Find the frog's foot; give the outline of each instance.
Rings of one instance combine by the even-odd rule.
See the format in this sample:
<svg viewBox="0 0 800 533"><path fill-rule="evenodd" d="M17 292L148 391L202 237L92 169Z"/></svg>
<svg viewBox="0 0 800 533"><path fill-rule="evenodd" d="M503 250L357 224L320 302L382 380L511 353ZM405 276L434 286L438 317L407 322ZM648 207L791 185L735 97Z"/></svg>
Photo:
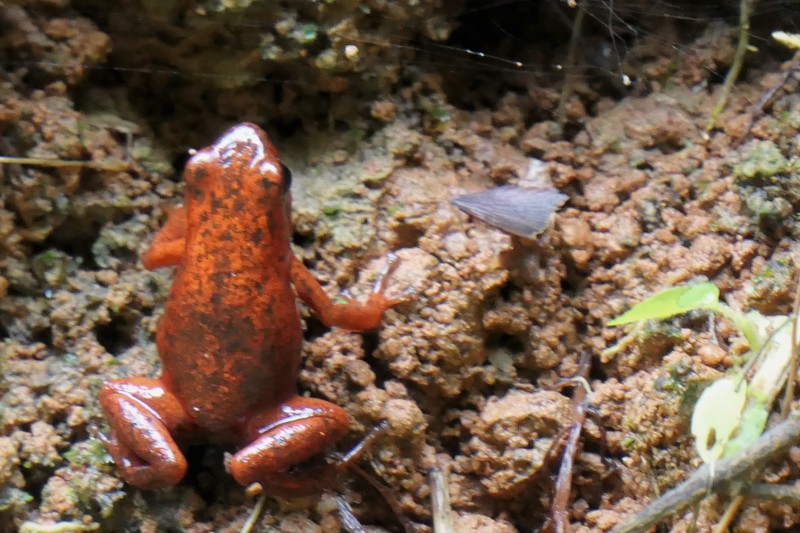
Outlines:
<svg viewBox="0 0 800 533"><path fill-rule="evenodd" d="M250 433L256 436L253 441L235 454L229 463L230 472L237 482L245 486L258 482L270 493L285 496L297 496L317 492L335 483L336 467L322 461L320 455L347 432L349 425L348 415L343 409L331 403L311 398L294 397L278 408L257 416L248 425L252 427Z"/></svg>
<svg viewBox="0 0 800 533"><path fill-rule="evenodd" d="M372 292L365 302L349 301L345 304L338 304L334 309L337 320L332 324L342 328L358 331L367 331L377 328L386 310L397 304L410 301L417 291L411 286L398 295L392 296L385 294L389 279L400 263L400 259L395 253L388 253L385 265L381 270L373 286Z"/></svg>
<svg viewBox="0 0 800 533"><path fill-rule="evenodd" d="M416 290L413 286L407 288L397 296L390 297L385 294L389 279L400 264L400 259L395 253L391 252L386 256L386 263L379 273L378 277L373 286L372 293L366 304L369 305L371 301L377 300L383 303L383 310L387 309L397 304L410 301L416 294Z"/></svg>
<svg viewBox="0 0 800 533"><path fill-rule="evenodd" d="M140 378L114 380L104 384L99 395L99 399L111 429L110 435L99 435L106 445L116 464L122 478L133 486L145 489L161 488L177 484L184 477L188 463L171 435L178 427L188 425L188 419L181 405L173 395L166 391L159 380Z"/></svg>

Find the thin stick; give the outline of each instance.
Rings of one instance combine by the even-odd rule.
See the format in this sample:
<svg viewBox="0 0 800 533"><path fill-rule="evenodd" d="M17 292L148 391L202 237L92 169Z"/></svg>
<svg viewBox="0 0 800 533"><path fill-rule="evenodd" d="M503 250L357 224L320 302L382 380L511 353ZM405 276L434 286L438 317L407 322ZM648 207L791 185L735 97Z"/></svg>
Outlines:
<svg viewBox="0 0 800 533"><path fill-rule="evenodd" d="M572 94L572 86L574 78L576 59L582 25L585 13L584 1L576 2L577 6L577 11L573 25L565 66L565 77L556 113L556 120L562 128L566 122L566 106L569 99Z"/></svg>
<svg viewBox="0 0 800 533"><path fill-rule="evenodd" d="M403 527L406 533L415 533L415 528L411 522L402 512L399 501L395 493L391 488L386 486L382 483L374 476L355 464L349 467L362 477L380 493L388 504Z"/></svg>
<svg viewBox="0 0 800 533"><path fill-rule="evenodd" d="M791 404L794 399L795 386L798 367L798 319L800 316L800 280L799 280L796 288L792 311L791 356L785 394L781 406L781 420L785 420L791 409Z"/></svg>
<svg viewBox="0 0 800 533"><path fill-rule="evenodd" d="M762 483L742 487L741 492L749 498L790 504L796 507L800 506L800 488L796 486L777 485Z"/></svg>
<svg viewBox="0 0 800 533"><path fill-rule="evenodd" d="M344 498L342 495L337 494L334 498L340 515L342 520L342 526L347 533L367 533L360 521L356 518L350 505Z"/></svg>
<svg viewBox="0 0 800 533"><path fill-rule="evenodd" d="M786 420L762 435L754 445L731 456L721 459L716 463L714 479L709 483L709 465L703 465L684 482L651 503L638 513L615 527L611 533L643 533L674 513L681 511L727 483L740 478L750 469L777 456L800 438L800 413L792 413Z"/></svg>
<svg viewBox="0 0 800 533"><path fill-rule="evenodd" d="M742 136L734 142L733 147L737 146L743 142L749 135L755 122L764 112L767 106L770 105L777 92L788 83L789 78L797 72L800 68L800 52L796 52L794 56L778 82L769 87L752 107L748 115L748 120L747 125Z"/></svg>
<svg viewBox="0 0 800 533"><path fill-rule="evenodd" d="M433 520L433 533L455 533L455 529L450 498L447 472L437 468L432 468L429 472L429 483L431 487L431 500Z"/></svg>
<svg viewBox="0 0 800 533"><path fill-rule="evenodd" d="M745 500L745 497L741 495L737 495L730 503L720 520L715 526L712 533L725 533L729 529L731 524L738 513Z"/></svg>
<svg viewBox="0 0 800 533"><path fill-rule="evenodd" d="M267 497L267 493L263 493L259 498L256 503L247 520L241 529L240 533L250 533L253 529L261 516L264 508Z"/></svg>
<svg viewBox="0 0 800 533"><path fill-rule="evenodd" d="M93 161L47 159L5 156L0 156L0 164L15 164L59 168L79 168L86 167L99 170L120 171L129 167L129 163L122 161L97 162Z"/></svg>
<svg viewBox="0 0 800 533"><path fill-rule="evenodd" d="M554 498L551 508L551 512L555 533L564 533L568 531L569 525L569 505L572 487L573 469L580 445L579 439L586 419L586 410L587 388L579 382L574 389L572 400L574 411L572 423L564 449L557 479ZM577 380L587 381L591 357L588 351L584 351L580 358Z"/></svg>
<svg viewBox="0 0 800 533"><path fill-rule="evenodd" d="M744 64L744 60L749 44L749 39L750 19L756 0L740 0L740 12L738 42L733 61L724 81L718 101L709 118L709 121L706 127L706 132L709 132L715 128L717 119L724 109L731 92Z"/></svg>
<svg viewBox="0 0 800 533"><path fill-rule="evenodd" d="M376 440L385 434L388 428L388 421L383 421L371 429L346 455L336 462L336 466L337 470L342 471L348 468L362 457L364 453L370 449Z"/></svg>

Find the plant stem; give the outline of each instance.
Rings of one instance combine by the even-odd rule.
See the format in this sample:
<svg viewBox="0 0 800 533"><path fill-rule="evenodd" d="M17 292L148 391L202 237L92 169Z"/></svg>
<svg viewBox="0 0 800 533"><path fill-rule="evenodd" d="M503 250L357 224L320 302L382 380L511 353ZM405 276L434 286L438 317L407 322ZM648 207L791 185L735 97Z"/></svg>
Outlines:
<svg viewBox="0 0 800 533"><path fill-rule="evenodd" d="M727 74L721 89L718 101L710 116L709 121L706 127L706 132L709 132L715 128L717 119L724 109L737 78L743 66L746 53L748 49L749 39L750 20L756 0L740 0L740 16L738 38L738 42L734 57L733 62Z"/></svg>
<svg viewBox="0 0 800 533"><path fill-rule="evenodd" d="M759 351L763 342L759 338L756 325L744 314L736 310L721 302L718 302L713 305L708 307L708 309L721 315L732 322L742 333L750 345L751 351L755 352Z"/></svg>

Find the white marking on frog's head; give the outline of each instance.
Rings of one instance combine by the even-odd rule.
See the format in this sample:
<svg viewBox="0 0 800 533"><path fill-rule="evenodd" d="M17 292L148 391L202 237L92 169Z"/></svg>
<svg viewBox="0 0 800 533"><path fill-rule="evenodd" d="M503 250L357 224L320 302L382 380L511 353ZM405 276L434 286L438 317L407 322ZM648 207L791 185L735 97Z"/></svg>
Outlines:
<svg viewBox="0 0 800 533"><path fill-rule="evenodd" d="M204 163L208 161L221 163L223 167L227 167L247 150L252 154L248 167L253 168L267 163L275 169L275 165L271 163L270 158L267 152L265 135L261 129L251 123L242 123L229 129L210 147L195 154L193 158L199 163Z"/></svg>
<svg viewBox="0 0 800 533"><path fill-rule="evenodd" d="M262 174L269 173L278 174L281 170L275 165L273 161L267 159L262 162L259 167L259 172Z"/></svg>

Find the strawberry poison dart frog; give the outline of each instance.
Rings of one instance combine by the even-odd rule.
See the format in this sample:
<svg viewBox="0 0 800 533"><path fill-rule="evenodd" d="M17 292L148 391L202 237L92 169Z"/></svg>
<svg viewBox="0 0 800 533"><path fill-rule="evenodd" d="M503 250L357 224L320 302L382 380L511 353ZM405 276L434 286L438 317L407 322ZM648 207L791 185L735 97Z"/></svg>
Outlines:
<svg viewBox="0 0 800 533"><path fill-rule="evenodd" d="M176 442L211 442L236 449L228 465L230 473L242 486L257 482L269 492L285 495L313 492L330 477L331 465L306 461L319 455L346 433L350 424L345 410L329 402L297 395L296 383L301 363L302 327L296 304L297 295L328 325L358 331L376 329L385 310L402 299L384 296L386 268L367 301L334 304L313 276L291 251L290 176L264 132L256 125L244 123L229 129L215 144L193 154L185 168L185 204L173 210L142 259L146 268L177 267L155 339L163 370L156 379L139 377L116 379L103 384L99 399L111 429L105 441L122 477L136 487L149 489L176 485L187 471L187 461Z"/></svg>

